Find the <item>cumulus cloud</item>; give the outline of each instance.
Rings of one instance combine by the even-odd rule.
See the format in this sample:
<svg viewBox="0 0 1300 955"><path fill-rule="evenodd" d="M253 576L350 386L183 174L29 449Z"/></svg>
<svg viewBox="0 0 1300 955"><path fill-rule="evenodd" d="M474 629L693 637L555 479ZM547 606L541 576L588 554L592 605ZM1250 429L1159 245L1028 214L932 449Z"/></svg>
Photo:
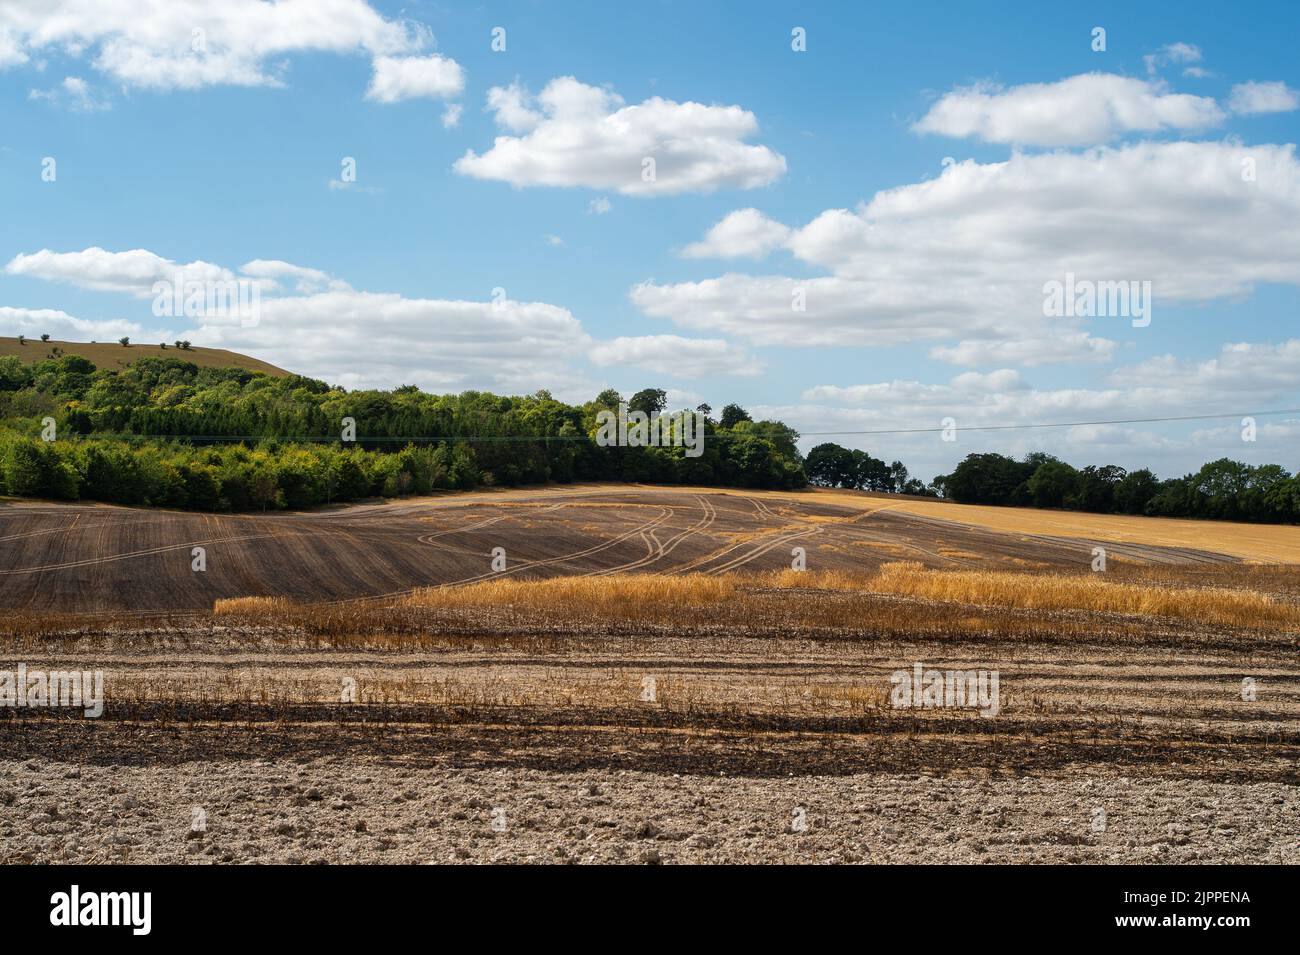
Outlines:
<svg viewBox="0 0 1300 955"><path fill-rule="evenodd" d="M236 276L229 270L201 260L180 264L143 249L115 253L96 246L77 252L60 253L45 249L34 253L17 255L4 267L7 274L64 283L95 291L119 292L142 298L153 297L152 286L158 281L173 281L179 271L189 282L230 281Z"/></svg>
<svg viewBox="0 0 1300 955"><path fill-rule="evenodd" d="M83 340L87 338L94 340L112 341L124 336L140 338L148 334L139 323L122 319L115 319L94 321L81 319L57 309L36 309L0 306L0 326L7 335L24 335L35 340L42 334L50 334L54 340ZM166 340L164 335L158 340Z"/></svg>
<svg viewBox="0 0 1300 955"><path fill-rule="evenodd" d="M710 191L725 187L746 189L770 184L785 173L785 158L767 147L743 142L759 130L755 115L737 106L713 106L690 102L680 103L656 97L629 106L613 91L581 83L571 76L553 79L535 98L519 85L492 88L487 103L501 129L519 135L500 135L484 154L468 151L453 167L462 175L526 186L587 187L640 197Z"/></svg>
<svg viewBox="0 0 1300 955"><path fill-rule="evenodd" d="M805 435L805 446L831 440L905 461L914 473L927 477L947 470L968 453L991 450L1019 456L1036 449L1056 454L1077 465L1115 463L1128 467L1153 466L1167 477L1223 455L1246 460L1287 462L1292 452L1298 422L1259 418L1259 440L1248 447L1241 442L1239 419L1220 426L1134 423L1132 419L1198 414L1235 414L1293 406L1300 379L1300 339L1283 342L1226 344L1216 356L1205 361L1165 356L1114 370L1097 388L1046 388L1033 386L1014 369L960 374L941 384L899 379L860 384L813 386L802 392L800 404L751 407L751 414L782 419ZM944 418L954 418L958 432L956 443L941 442L938 433ZM1116 422L1044 429L1004 430L1007 425L1067 424L1088 421Z"/></svg>
<svg viewBox="0 0 1300 955"><path fill-rule="evenodd" d="M439 391L457 391L472 387L527 394L545 386L567 394L580 383L571 366L572 357L585 351L590 339L569 310L542 302L445 300L341 289L304 296L275 297L262 301L260 322L248 329L227 324L202 326L190 336L195 343L246 351L281 365L353 387L392 387L395 382L410 382Z"/></svg>
<svg viewBox="0 0 1300 955"><path fill-rule="evenodd" d="M608 198L604 197L599 197L588 202L587 213L595 215L604 215L611 211L612 206Z"/></svg>
<svg viewBox="0 0 1300 955"><path fill-rule="evenodd" d="M672 335L621 337L594 345L587 353L594 364L603 366L616 365L631 365L659 374L688 378L701 378L721 375L748 376L760 374L765 366L742 349L722 339L695 339Z"/></svg>
<svg viewBox="0 0 1300 955"><path fill-rule="evenodd" d="M1035 83L1006 88L986 85L958 89L944 95L912 129L958 138L974 137L989 142L1056 147L1102 144L1130 132L1152 133L1169 130L1200 130L1218 125L1226 117L1213 98L1168 92L1162 83L1102 73L1089 73L1049 83Z"/></svg>
<svg viewBox="0 0 1300 955"><path fill-rule="evenodd" d="M1300 106L1300 93L1290 88L1284 82L1256 82L1252 81L1233 86L1229 100L1229 108L1235 113L1246 115L1294 111Z"/></svg>
<svg viewBox="0 0 1300 955"><path fill-rule="evenodd" d="M831 209L787 235L782 245L800 261L829 274L808 278L730 272L715 278L674 284L640 283L630 293L642 311L695 331L710 331L764 345L868 346L933 340L938 358L961 362L1014 361L1020 364L1107 356L1113 347L1106 330L1129 326L1123 318L1068 319L1043 317L1043 285L1071 274L1091 281L1151 281L1156 306L1150 334L1161 334L1160 308L1173 303L1201 303L1243 296L1263 281L1300 285L1300 167L1292 146L1178 142L1146 143L1074 153L1018 154L1001 163L954 163L935 179L880 192L855 210ZM1243 162L1251 158L1261 171L1255 182L1242 181Z"/></svg>
<svg viewBox="0 0 1300 955"><path fill-rule="evenodd" d="M1300 339L1291 339L1280 343L1230 343L1223 345L1218 356L1202 361L1182 359L1169 355L1152 358L1134 365L1124 373L1112 375L1112 381L1136 383L1143 397L1167 398L1190 405L1203 395L1213 395L1216 400L1264 399L1296 392L1300 387Z"/></svg>
<svg viewBox="0 0 1300 955"><path fill-rule="evenodd" d="M414 98L444 99L457 96L464 90L464 72L456 61L434 54L426 57L376 57L373 64L373 75L365 97L383 103L392 103Z"/></svg>
<svg viewBox="0 0 1300 955"><path fill-rule="evenodd" d="M26 64L32 57L55 53L86 58L94 68L127 87L156 90L193 89L216 85L274 86L283 84L285 56L302 53L368 54L376 60L374 90L384 102L383 96L431 95L460 82L460 70L452 60L411 58L432 41L428 29L404 20L388 20L363 0L322 0L270 3L259 0L146 0L45 0L39 3L0 3L0 67Z"/></svg>
<svg viewBox="0 0 1300 955"><path fill-rule="evenodd" d="M791 231L788 227L765 216L758 209L748 208L730 213L710 229L703 240L686 246L681 253L686 258L732 258L747 257L757 259L762 258L785 243Z"/></svg>
<svg viewBox="0 0 1300 955"><path fill-rule="evenodd" d="M125 335L144 340L190 339L194 344L247 352L281 366L349 387L390 387L403 381L440 391L487 388L510 393L529 393L546 386L559 395L586 400L596 386L572 365L593 343L569 310L543 302L448 300L359 291L322 271L277 260L255 260L245 264L237 273L261 283L260 316L252 326L229 321L226 316L168 317L171 328L146 330L136 322L120 320L82 320L57 310L0 309L0 324L16 332L108 340ZM5 269L12 274L75 284L84 288L146 298L155 280L173 280L177 267L184 271L184 281L227 280L237 272L201 261L181 266L144 249L117 254L94 248L74 253L43 252L17 256Z"/></svg>

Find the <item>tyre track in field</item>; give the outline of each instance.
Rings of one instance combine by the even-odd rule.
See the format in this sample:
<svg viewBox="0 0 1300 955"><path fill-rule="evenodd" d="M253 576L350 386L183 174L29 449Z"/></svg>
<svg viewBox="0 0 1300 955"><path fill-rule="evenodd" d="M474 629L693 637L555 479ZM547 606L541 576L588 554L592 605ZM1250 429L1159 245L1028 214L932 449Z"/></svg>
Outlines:
<svg viewBox="0 0 1300 955"><path fill-rule="evenodd" d="M735 558L723 564L705 571L708 574L719 574L745 565L779 547L792 541L818 535L824 530L820 527L814 527L809 529L785 535L755 548L753 551Z"/></svg>
<svg viewBox="0 0 1300 955"><path fill-rule="evenodd" d="M661 514L639 526L616 537L576 552L551 558L543 558L522 562L499 572L494 571L461 580L448 583L442 586L453 586L492 577L498 577L521 570L567 562L604 551L636 535L644 533L660 526L676 514L676 509L669 505L659 505ZM609 569L614 570L620 569L627 564ZM578 576L591 576L590 572Z"/></svg>
<svg viewBox="0 0 1300 955"><path fill-rule="evenodd" d="M661 512L658 516L611 539L578 551L550 558L542 558L520 562L501 571L494 571L433 585L424 585L372 596L327 601L323 603L338 605L367 602L409 595L416 590L427 586L438 589L455 587L488 579L498 579L521 570L567 562L607 550L635 536L660 525L675 514L675 509L666 505L658 505Z"/></svg>
<svg viewBox="0 0 1300 955"><path fill-rule="evenodd" d="M121 554L45 565L35 567L0 570L0 575L12 575L78 568L149 556L179 549L223 543L271 538L276 537L275 533L268 533L224 538L196 540L184 543L165 545L148 549Z"/></svg>
<svg viewBox="0 0 1300 955"><path fill-rule="evenodd" d="M753 550L735 557L720 565L702 570L707 574L714 574L745 565L790 541L820 534L824 526L804 521L804 530L789 532L789 526L775 528L753 539L736 542L714 553L700 558L677 569L680 574L718 561L740 548L753 546ZM787 519L777 514L758 498L745 498L753 507L756 514L780 521ZM842 523L850 523L865 515L858 515ZM782 535L772 540L764 540L774 533Z"/></svg>
<svg viewBox="0 0 1300 955"><path fill-rule="evenodd" d="M619 572L634 570L655 562L668 556L684 540L703 532L715 522L718 512L705 498L697 496L696 501L701 505L702 515L700 520L659 546L656 553L650 554L640 560L617 567L589 573L580 576L604 576Z"/></svg>

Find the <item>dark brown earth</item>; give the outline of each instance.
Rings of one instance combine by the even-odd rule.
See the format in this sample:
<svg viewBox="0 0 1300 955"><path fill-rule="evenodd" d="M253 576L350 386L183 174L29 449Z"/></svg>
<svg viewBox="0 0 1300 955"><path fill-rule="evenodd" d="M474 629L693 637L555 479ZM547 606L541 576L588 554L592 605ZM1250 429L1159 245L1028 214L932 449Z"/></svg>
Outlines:
<svg viewBox="0 0 1300 955"><path fill-rule="evenodd" d="M864 497L852 504L833 502L813 493L776 495L648 488L554 489L388 502L306 513L219 515L108 506L25 503L0 504L0 605L7 609L61 612L171 610L210 610L216 598L278 595L305 601L335 601L402 593L416 587L491 578L649 572L664 573L772 570L790 567L793 547L805 547L809 569L871 569L887 561L916 560L928 566L1088 567L1096 541L1003 533L893 510L886 499ZM1158 564L1231 562L1236 558L1205 551L1106 542L1111 559ZM504 547L508 567L503 575L492 571L491 551ZM206 572L191 570L195 546L206 549Z"/></svg>

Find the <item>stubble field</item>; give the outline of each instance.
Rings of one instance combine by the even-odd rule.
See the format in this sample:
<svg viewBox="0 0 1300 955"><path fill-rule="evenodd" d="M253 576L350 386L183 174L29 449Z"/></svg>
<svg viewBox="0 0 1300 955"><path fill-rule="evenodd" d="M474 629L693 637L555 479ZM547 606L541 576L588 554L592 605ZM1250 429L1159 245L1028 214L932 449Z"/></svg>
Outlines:
<svg viewBox="0 0 1300 955"><path fill-rule="evenodd" d="M1300 531L1205 524L1200 537L1158 521L1072 537L1022 511L1014 532L957 506L839 493L768 494L714 490L590 487L467 495L303 514L222 516L20 503L0 505L0 668L103 670L105 712L0 706L0 846L36 861L874 861L1300 861L1300 664L1300 575L1282 557ZM968 706L898 707L891 676L928 670L996 673L996 713ZM1106 548L1107 571L1092 571L1095 547ZM193 547L205 548L206 571L193 570ZM807 572L789 570L804 547Z"/></svg>

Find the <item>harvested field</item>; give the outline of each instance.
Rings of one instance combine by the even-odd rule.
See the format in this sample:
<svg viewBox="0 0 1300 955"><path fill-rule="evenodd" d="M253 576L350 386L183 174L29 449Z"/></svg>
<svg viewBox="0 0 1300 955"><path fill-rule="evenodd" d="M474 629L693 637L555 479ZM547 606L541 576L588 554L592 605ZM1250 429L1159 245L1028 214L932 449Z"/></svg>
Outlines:
<svg viewBox="0 0 1300 955"><path fill-rule="evenodd" d="M779 570L790 566L793 547L805 548L810 570L870 571L889 561L914 560L928 567L1063 568L1088 569L1094 546L1105 546L1112 563L1207 565L1238 562L1239 556L1206 548L1106 541L1090 536L1041 538L908 513L909 501L817 492L784 495L698 489L580 487L523 492L480 493L363 505L311 513L216 515L104 506L19 503L0 504L0 604L10 610L59 612L208 611L217 599L256 596L286 597L301 601L339 601L407 593L419 588L489 580L575 575L595 577L618 573L699 574ZM206 571L191 570L195 546L206 551ZM504 549L505 571L492 569L492 550ZM1218 543L1218 525L1206 524L1201 539ZM1266 531L1300 536L1294 528L1261 528ZM1146 518L1156 538L1164 522Z"/></svg>
<svg viewBox="0 0 1300 955"><path fill-rule="evenodd" d="M1089 571L1094 539L1045 540L910 516L880 499L689 490L572 488L369 505L314 514L214 517L112 508L17 504L0 509L1 671L103 671L103 715L68 707L0 707L0 851L53 861L330 862L1300 862L1300 583L1294 565L1250 563L1209 550L1110 544L1107 573ZM806 546L809 572L790 571L791 547ZM208 571L191 571L191 547L207 547ZM948 682L947 695L924 696L930 673ZM506 570L492 570L490 550L506 548ZM903 702L897 690L916 678L917 695Z"/></svg>

